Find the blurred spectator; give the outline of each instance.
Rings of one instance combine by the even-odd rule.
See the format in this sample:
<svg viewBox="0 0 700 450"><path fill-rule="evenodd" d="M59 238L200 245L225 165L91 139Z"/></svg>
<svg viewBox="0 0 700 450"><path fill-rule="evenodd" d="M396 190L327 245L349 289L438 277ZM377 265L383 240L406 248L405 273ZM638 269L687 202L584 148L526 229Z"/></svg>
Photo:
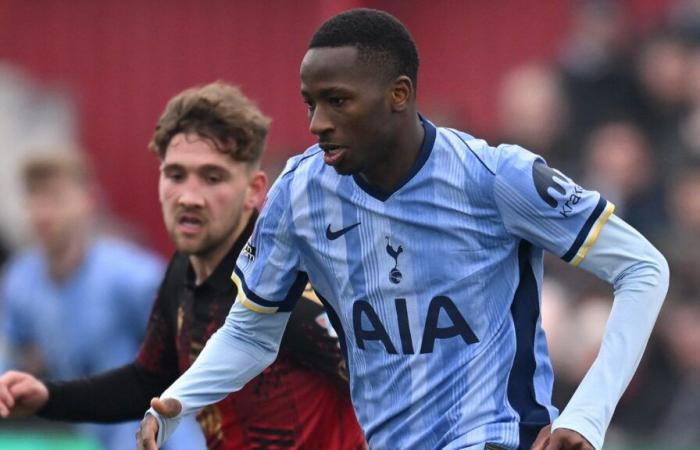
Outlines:
<svg viewBox="0 0 700 450"><path fill-rule="evenodd" d="M640 122L648 133L654 146L662 157L663 168L667 171L674 169L672 162L678 159L676 155L683 148L679 132L679 124L689 110L688 79L690 48L687 41L677 33L667 30L660 30L647 39L640 51L638 62L638 77L644 89L644 114Z"/></svg>
<svg viewBox="0 0 700 450"><path fill-rule="evenodd" d="M572 142L579 145L588 132L603 123L613 120L637 120L640 115L642 99L631 61L631 31L628 22L629 18L622 2L611 0L574 1L571 18L571 25L562 47L559 58L564 88L569 101ZM577 153L578 147L571 150Z"/></svg>
<svg viewBox="0 0 700 450"><path fill-rule="evenodd" d="M657 178L656 166L649 142L641 129L630 122L613 122L601 126L593 131L587 141L585 149L586 158L584 172L584 179L587 186L595 186L605 197L616 205L615 213L629 223L650 240L656 240L664 224L664 201L661 180Z"/></svg>
<svg viewBox="0 0 700 450"><path fill-rule="evenodd" d="M697 297L674 302L664 316L661 328L673 359L676 364L678 373L678 380L674 380L675 393L666 400L669 405L665 415L659 414L660 425L657 438L660 442L697 449L700 444L700 427L697 422L700 417L700 350L700 305Z"/></svg>
<svg viewBox="0 0 700 450"><path fill-rule="evenodd" d="M33 157L24 165L23 180L27 195L27 209L37 245L21 251L9 260L0 284L2 331L7 340L11 356L5 368L15 367L48 377L78 377L105 370L129 361L136 352L143 336L145 325L163 270L163 262L159 257L126 241L100 236L94 226L96 205L94 180L86 163L77 152L64 152L46 156ZM135 423L102 427L87 424L85 428L98 435L105 449L123 449L132 446Z"/></svg>
<svg viewBox="0 0 700 450"><path fill-rule="evenodd" d="M502 81L499 94L498 111L502 141L522 146L543 156L551 166L556 167L567 172L572 169L571 165L573 160L569 142L566 142L565 133L568 125L567 106L558 74L548 66L532 64L519 67L508 74Z"/></svg>
<svg viewBox="0 0 700 450"><path fill-rule="evenodd" d="M0 217L0 233L9 249L17 248L21 242L26 242L28 237L25 217L20 174L22 161L33 152L53 150L63 152L66 143L75 142L77 134L77 111L69 91L63 86L36 80L28 73L4 61L0 58L0 140L2 147L0 154L0 190L3 194L0 198L0 207L4 213Z"/></svg>
<svg viewBox="0 0 700 450"><path fill-rule="evenodd" d="M667 201L671 219L665 231L661 244L662 251L666 254L674 274L673 290L677 298L700 299L700 233L700 163L688 167L676 174L672 183Z"/></svg>

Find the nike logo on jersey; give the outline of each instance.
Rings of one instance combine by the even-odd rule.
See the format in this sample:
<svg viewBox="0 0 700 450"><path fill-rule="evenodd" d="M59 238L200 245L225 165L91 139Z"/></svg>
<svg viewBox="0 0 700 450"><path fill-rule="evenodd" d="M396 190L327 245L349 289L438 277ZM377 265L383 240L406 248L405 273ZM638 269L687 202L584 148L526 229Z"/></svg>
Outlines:
<svg viewBox="0 0 700 450"><path fill-rule="evenodd" d="M329 224L326 230L326 236L330 241L335 240L337 239L346 233L361 224L358 222L354 224L336 231L331 230L331 225Z"/></svg>

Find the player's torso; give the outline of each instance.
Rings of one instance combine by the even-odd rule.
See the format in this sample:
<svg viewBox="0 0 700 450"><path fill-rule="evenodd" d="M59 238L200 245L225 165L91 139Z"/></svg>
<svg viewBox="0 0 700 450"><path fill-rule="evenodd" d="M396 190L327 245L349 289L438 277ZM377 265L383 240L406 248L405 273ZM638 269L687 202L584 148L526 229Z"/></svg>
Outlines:
<svg viewBox="0 0 700 450"><path fill-rule="evenodd" d="M346 394L323 375L299 365L288 349L282 347L276 361L239 391L231 394L219 402L203 409L197 416L210 450L221 450L269 448L348 450L357 450L364 440L352 415L352 407ZM184 372L194 361L209 338L224 322L236 295L236 288L234 283L222 281L196 287L186 286L179 292L176 307L171 309L170 320L175 326L179 369L180 373ZM186 274L183 270L180 279Z"/></svg>
<svg viewBox="0 0 700 450"><path fill-rule="evenodd" d="M328 167L310 176L303 176L304 166L290 183L292 218L302 252L302 262L319 294L324 297L339 317L347 345L353 398L371 446L382 448L410 448L418 442L437 448L481 423L513 421L513 414L504 400L508 371L516 351L510 307L519 281L519 241L506 232L490 194L491 174L454 142L447 131L438 132L434 149L419 172L389 198L378 199L361 188L351 176L338 176ZM378 427L394 440L390 443L372 432Z"/></svg>

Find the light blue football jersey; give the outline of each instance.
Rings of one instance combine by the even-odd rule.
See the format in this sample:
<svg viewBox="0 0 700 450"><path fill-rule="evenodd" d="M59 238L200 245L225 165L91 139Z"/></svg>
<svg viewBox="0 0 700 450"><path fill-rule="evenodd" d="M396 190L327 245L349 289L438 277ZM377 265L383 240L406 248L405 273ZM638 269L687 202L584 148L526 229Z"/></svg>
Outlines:
<svg viewBox="0 0 700 450"><path fill-rule="evenodd" d="M487 442L504 449L529 448L540 428L555 419L558 413L551 403L553 376L540 316L543 248L574 264L578 265L615 207L595 192L585 190L528 151L513 145L493 146L453 129L437 128L423 118L425 137L412 173L390 194L375 191L356 176L341 176L323 162L323 153L316 145L291 160L270 191L252 238L239 258L233 279L243 287L242 303L261 314L291 310L308 277L325 304L347 358L354 406L371 449L483 449Z"/></svg>

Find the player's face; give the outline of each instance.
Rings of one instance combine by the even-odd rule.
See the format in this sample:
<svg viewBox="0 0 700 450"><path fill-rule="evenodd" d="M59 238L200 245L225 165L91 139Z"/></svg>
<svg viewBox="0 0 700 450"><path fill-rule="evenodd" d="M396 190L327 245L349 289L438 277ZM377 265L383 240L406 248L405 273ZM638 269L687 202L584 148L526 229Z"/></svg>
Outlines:
<svg viewBox="0 0 700 450"><path fill-rule="evenodd" d="M227 251L236 239L244 209L251 207L250 198L250 181L255 171L245 163L233 161L229 156L217 150L213 143L195 134L186 134L180 133L173 137L167 149L160 168L159 195L166 228L177 249L182 252L201 257L205 257Z"/></svg>
<svg viewBox="0 0 700 450"><path fill-rule="evenodd" d="M79 182L65 175L56 175L38 183L28 191L28 214L34 232L41 245L51 250L61 247L71 241L70 237L76 233L83 233L86 224L91 218L94 204L93 197L86 187Z"/></svg>
<svg viewBox="0 0 700 450"><path fill-rule="evenodd" d="M301 93L308 108L311 133L317 136L319 144L325 153L324 161L341 174L363 173L385 158L395 139L391 102L391 85L373 70L369 63L358 62L358 49L351 46L339 47L326 47L310 49L303 58L300 71L301 79Z"/></svg>

